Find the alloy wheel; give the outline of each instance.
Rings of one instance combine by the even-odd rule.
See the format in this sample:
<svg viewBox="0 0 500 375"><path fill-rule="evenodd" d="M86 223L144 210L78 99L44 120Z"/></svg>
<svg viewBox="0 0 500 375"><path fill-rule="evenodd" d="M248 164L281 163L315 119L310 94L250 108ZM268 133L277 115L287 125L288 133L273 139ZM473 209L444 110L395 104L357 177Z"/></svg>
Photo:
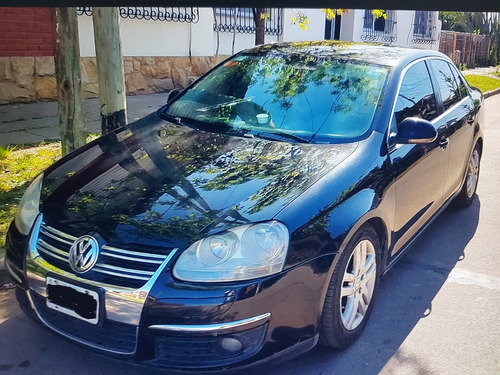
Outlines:
<svg viewBox="0 0 500 375"><path fill-rule="evenodd" d="M475 192L478 180L479 174L479 166L480 158L478 150L474 149L469 161L468 165L466 181L467 197L472 197Z"/></svg>
<svg viewBox="0 0 500 375"><path fill-rule="evenodd" d="M344 326L348 330L353 330L359 326L363 320L366 314L372 298L375 286L376 276L376 255L374 245L368 240L362 240L355 248L347 264L341 285L340 301L341 319Z"/></svg>

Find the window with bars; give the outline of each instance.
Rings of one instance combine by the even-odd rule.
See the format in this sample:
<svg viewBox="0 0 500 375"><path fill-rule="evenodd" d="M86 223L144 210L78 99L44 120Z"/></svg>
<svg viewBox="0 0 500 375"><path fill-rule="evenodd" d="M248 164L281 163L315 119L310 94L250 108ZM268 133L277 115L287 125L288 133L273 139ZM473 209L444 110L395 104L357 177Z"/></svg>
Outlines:
<svg viewBox="0 0 500 375"><path fill-rule="evenodd" d="M217 25L214 21L213 29L223 32L233 32L235 28L238 33L255 34L255 25L252 8L216 8ZM266 8L267 17L265 21L265 34L277 36L282 34L283 30L283 10L275 8Z"/></svg>
<svg viewBox="0 0 500 375"><path fill-rule="evenodd" d="M437 27L436 25L437 19L431 11L415 11L414 17L413 34L413 43L425 43L432 44L437 42Z"/></svg>
<svg viewBox="0 0 500 375"><path fill-rule="evenodd" d="M363 24L363 33L361 36L362 40L375 42L376 41L380 41L390 43L397 41L396 24L397 24L396 17L396 11L390 10L386 11L387 18L381 17L375 17L371 9L367 9L364 13Z"/></svg>

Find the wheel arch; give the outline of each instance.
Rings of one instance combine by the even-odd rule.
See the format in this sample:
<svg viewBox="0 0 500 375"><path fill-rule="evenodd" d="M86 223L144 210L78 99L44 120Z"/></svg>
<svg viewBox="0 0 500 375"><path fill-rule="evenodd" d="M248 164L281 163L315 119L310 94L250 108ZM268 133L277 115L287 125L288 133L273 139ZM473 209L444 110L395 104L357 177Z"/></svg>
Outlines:
<svg viewBox="0 0 500 375"><path fill-rule="evenodd" d="M341 243L337 250L337 254L334 258L330 266L327 276L328 281L332 276L333 272L339 259L339 255L343 253L351 240L364 224L369 224L374 228L378 238L381 252L381 273L383 274L386 268L390 244L390 234L389 230L390 226L386 220L390 220L390 216L384 215L385 210L379 207L373 208L373 205L369 205L369 200L363 199L352 199L351 199L348 205L349 208L357 207L358 213L362 213L357 220L352 220L349 225L349 229L345 233ZM321 300L322 306L325 300L328 286L328 283L326 283L322 292Z"/></svg>
<svg viewBox="0 0 500 375"><path fill-rule="evenodd" d="M482 137L478 137L477 141L476 142L476 143L479 147L480 157L482 156L483 152L483 139Z"/></svg>

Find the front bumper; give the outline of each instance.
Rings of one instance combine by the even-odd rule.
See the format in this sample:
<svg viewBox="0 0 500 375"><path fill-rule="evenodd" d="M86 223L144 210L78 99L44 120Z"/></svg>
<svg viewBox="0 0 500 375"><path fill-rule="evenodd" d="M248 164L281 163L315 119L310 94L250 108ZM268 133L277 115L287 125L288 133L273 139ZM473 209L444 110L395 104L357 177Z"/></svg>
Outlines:
<svg viewBox="0 0 500 375"><path fill-rule="evenodd" d="M147 283L140 288L131 289L98 283L55 267L44 259L37 250L38 233L42 220L41 215L29 239L21 237L12 226L7 243L6 265L15 282L19 285L18 300L25 311L33 315L46 326L72 341L112 356L142 364L181 370L219 370L227 368L243 368L271 360L275 361L297 355L310 349L317 343L317 324L320 315L329 266L333 256L326 256L270 277L236 284L205 285L180 282L172 277L170 269L175 259L175 252L170 254ZM98 291L102 302L99 321L96 325L68 315L47 306L47 276ZM25 253L23 264L19 262L19 253Z"/></svg>

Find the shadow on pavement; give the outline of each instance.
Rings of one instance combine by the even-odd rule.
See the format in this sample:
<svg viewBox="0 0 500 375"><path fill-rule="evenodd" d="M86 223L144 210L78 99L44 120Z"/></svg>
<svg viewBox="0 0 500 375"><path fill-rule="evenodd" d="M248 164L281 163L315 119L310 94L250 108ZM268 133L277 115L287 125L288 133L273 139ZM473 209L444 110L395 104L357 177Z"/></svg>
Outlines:
<svg viewBox="0 0 500 375"><path fill-rule="evenodd" d="M250 371L251 374L263 373L282 374L340 374L349 373L359 375L378 374L391 358L403 366L412 368L414 374L427 374L430 370L415 357L410 354L398 352L398 349L419 321L433 315L433 300L445 282L452 269L466 257L465 248L476 232L479 220L480 201L477 196L472 205L465 209L456 208L453 204L444 211L409 249L399 262L383 277L372 315L360 339L351 347L344 351L320 346L290 361L272 367L272 369L260 368Z"/></svg>

